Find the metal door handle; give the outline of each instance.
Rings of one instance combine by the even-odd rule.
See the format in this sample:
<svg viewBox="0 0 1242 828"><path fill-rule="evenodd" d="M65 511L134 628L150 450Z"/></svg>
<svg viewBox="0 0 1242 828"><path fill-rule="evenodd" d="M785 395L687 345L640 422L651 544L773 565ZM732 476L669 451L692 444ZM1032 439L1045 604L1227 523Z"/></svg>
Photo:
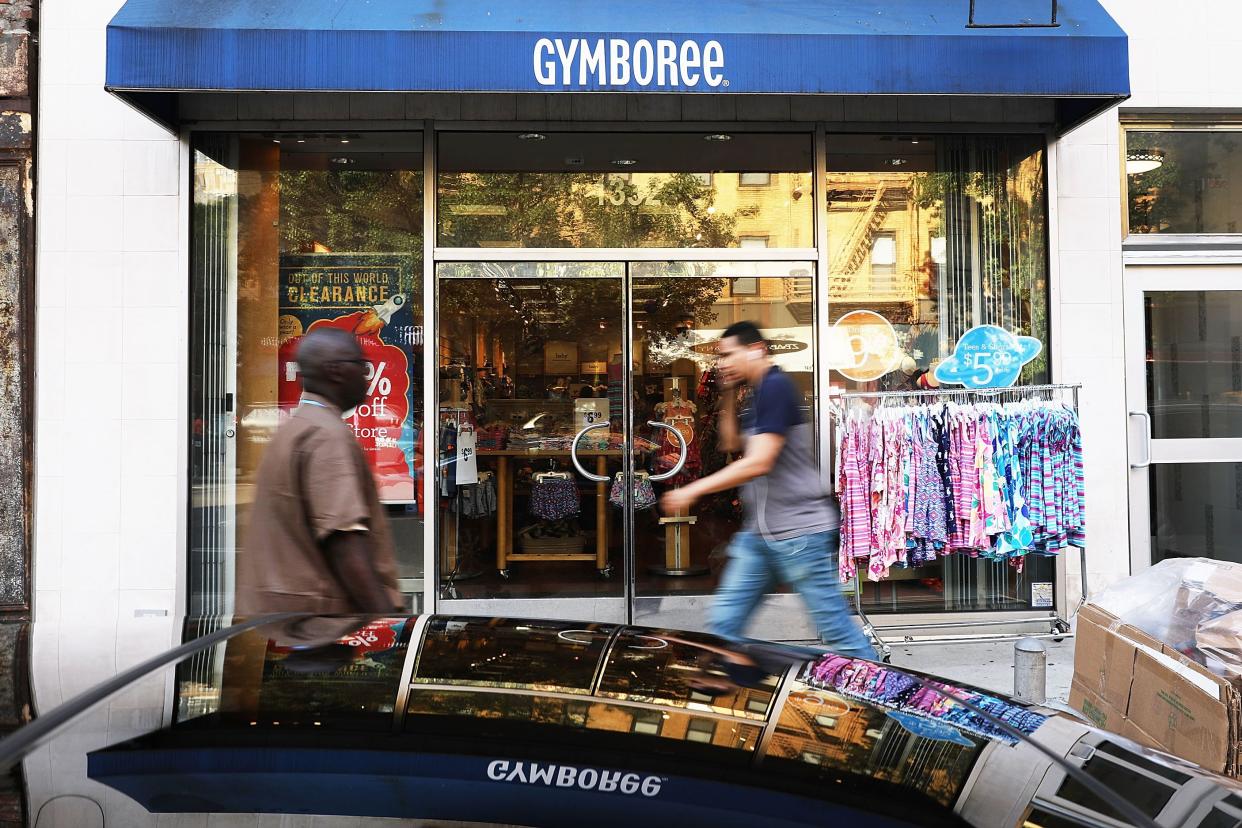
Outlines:
<svg viewBox="0 0 1242 828"><path fill-rule="evenodd" d="M577 454L577 446L581 438L589 431L599 428L607 427L610 425L607 421L587 425L578 432L571 445L571 459L573 464L580 475L594 482L607 482L610 477L598 475L588 471L583 467Z"/></svg>
<svg viewBox="0 0 1242 828"><path fill-rule="evenodd" d="M678 429L665 423L656 421L649 421L647 425L657 428L662 428L671 431L676 437L680 445L679 459L671 471L658 475L654 475L649 478L651 481L656 482L676 476L682 469L686 462L686 456L688 447L685 439Z"/></svg>
<svg viewBox="0 0 1242 828"><path fill-rule="evenodd" d="M1144 460L1139 463L1129 463L1131 469L1141 469L1149 467L1152 461L1152 423L1150 415L1147 411L1132 411L1128 412L1128 417L1142 417L1145 421L1145 441Z"/></svg>

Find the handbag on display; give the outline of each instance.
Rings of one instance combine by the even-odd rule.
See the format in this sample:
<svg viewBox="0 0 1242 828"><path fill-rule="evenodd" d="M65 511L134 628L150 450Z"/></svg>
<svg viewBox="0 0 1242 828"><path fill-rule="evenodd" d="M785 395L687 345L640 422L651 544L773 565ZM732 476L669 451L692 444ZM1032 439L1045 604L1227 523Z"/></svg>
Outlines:
<svg viewBox="0 0 1242 828"><path fill-rule="evenodd" d="M638 471L634 475L631 495L634 509L638 511L647 509L656 505L657 499L649 476L646 472ZM610 490L609 499L610 503L619 508L625 508L625 472L618 472L615 476Z"/></svg>
<svg viewBox="0 0 1242 828"><path fill-rule="evenodd" d="M580 514L580 500L577 486L569 474L561 472L543 472L533 475L530 499L530 511L532 515L546 521L562 520Z"/></svg>

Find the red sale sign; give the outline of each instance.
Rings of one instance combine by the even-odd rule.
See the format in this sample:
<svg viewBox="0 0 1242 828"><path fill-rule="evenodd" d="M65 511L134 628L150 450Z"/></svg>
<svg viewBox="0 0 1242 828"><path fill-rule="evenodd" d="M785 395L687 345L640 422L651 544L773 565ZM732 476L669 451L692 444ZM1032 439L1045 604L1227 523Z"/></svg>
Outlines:
<svg viewBox="0 0 1242 828"><path fill-rule="evenodd" d="M364 402L342 416L353 430L374 473L381 500L389 502L416 502L412 367L413 322L408 303L412 286L407 267L400 257L353 254L318 254L282 257L278 399L282 411L289 412L298 406L302 389L296 358L297 347L305 333L327 326L354 334L367 362L368 386Z"/></svg>

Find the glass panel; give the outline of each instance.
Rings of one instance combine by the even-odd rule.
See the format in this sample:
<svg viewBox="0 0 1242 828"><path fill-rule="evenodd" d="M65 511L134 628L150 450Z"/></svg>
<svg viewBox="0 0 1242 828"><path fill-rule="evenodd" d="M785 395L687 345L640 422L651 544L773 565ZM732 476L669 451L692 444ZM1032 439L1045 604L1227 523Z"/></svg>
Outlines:
<svg viewBox="0 0 1242 828"><path fill-rule="evenodd" d="M1157 762L1133 750L1119 746L1107 741L1102 741L1096 746L1096 750L1136 766L1151 773L1161 776L1178 785L1183 785L1191 779L1189 775Z"/></svg>
<svg viewBox="0 0 1242 828"><path fill-rule="evenodd" d="M570 451L575 434L588 422L604 424L578 442L578 455L590 473L613 477L621 468L623 440L624 384L621 264L503 264L479 263L439 266L439 366L438 501L441 581L447 598L544 598L622 595L623 579L609 577L621 561L622 525L609 502L609 483L588 482L572 465Z"/></svg>
<svg viewBox="0 0 1242 828"><path fill-rule="evenodd" d="M1127 130L1126 135L1126 159L1129 229L1131 234L1239 233L1242 208L1242 131L1151 131Z"/></svg>
<svg viewBox="0 0 1242 828"><path fill-rule="evenodd" d="M480 690L449 690L414 687L409 694L405 729L422 734L439 732L460 737L462 717L470 719L472 730L484 729L495 745L516 742L536 736L540 742L559 741L597 750L615 746L624 750L645 752L670 740L685 743L686 759L706 753L718 761L731 761L724 753L736 753L735 763L745 763L758 746L762 726L742 721L723 721L700 717L678 710L657 710L616 701L578 700L520 694L505 694ZM559 733L550 731L547 725L560 725Z"/></svg>
<svg viewBox="0 0 1242 828"><path fill-rule="evenodd" d="M722 647L720 639L700 633L660 630L639 633L626 630L621 634L607 661L597 694L606 697L735 715L741 718L764 720L782 676L750 657Z"/></svg>
<svg viewBox="0 0 1242 828"><path fill-rule="evenodd" d="M1055 606L1055 557L1027 554L1021 571L1004 561L984 561L960 554L943 557L934 565L891 569L887 578L877 582L864 579L861 585L864 607L870 613L961 611L999 611L1037 608L1050 609Z"/></svg>
<svg viewBox="0 0 1242 828"><path fill-rule="evenodd" d="M1151 550L1153 563L1169 558L1202 557L1242 563L1242 550L1236 540L1242 533L1242 464L1237 463L1153 464L1149 470L1151 513Z"/></svg>
<svg viewBox="0 0 1242 828"><path fill-rule="evenodd" d="M410 618L378 618L362 623L356 618L318 616L248 631L229 640L222 653L207 650L180 664L177 669L177 703L173 723L209 727L232 723L264 730L304 728L390 732L393 726L394 706L413 622ZM186 640L211 631L210 623L193 620L186 625Z"/></svg>
<svg viewBox="0 0 1242 828"><path fill-rule="evenodd" d="M1036 807L1027 817L1020 828L1098 828L1098 821L1085 818L1081 820L1047 812Z"/></svg>
<svg viewBox="0 0 1242 828"><path fill-rule="evenodd" d="M537 621L481 620L436 616L428 625L414 678L415 682L554 689L561 692L589 692L605 646L614 628L597 624L576 625Z"/></svg>
<svg viewBox="0 0 1242 828"><path fill-rule="evenodd" d="M368 361L369 395L348 419L367 458L388 512L403 591L421 593L423 568L419 425L422 417L422 162L420 133L368 134L202 134L194 137L194 201L192 222L191 473L190 613L196 615L231 611L235 554L241 554L258 465L276 427L298 403L301 387L294 354L302 333L315 326L343 328L355 333Z"/></svg>
<svg viewBox="0 0 1242 828"><path fill-rule="evenodd" d="M924 737L908 730L882 710L800 682L794 682L766 751L764 762L782 777L839 783L843 775L862 792L879 781L885 783L885 797L901 800L905 793L949 806L956 800L984 744L971 735L959 734L952 740ZM831 725L822 724L824 717L830 717Z"/></svg>
<svg viewBox="0 0 1242 828"><path fill-rule="evenodd" d="M1228 812L1223 809L1218 808L1213 810L1198 824L1197 828L1239 828L1242 824L1242 817Z"/></svg>
<svg viewBox="0 0 1242 828"><path fill-rule="evenodd" d="M1017 384L1047 382L1048 307L1044 139L1040 136L839 135L830 137L827 180L829 270L826 289L833 328L827 332L832 384L851 390L874 391L908 390L937 383L932 372L952 354L960 336L973 327L986 324L1042 340L1045 349L1021 369ZM863 583L863 600L868 612L1019 609L1049 606L1055 562L1031 556L1020 573L1003 564L951 555L928 566L895 569L885 581Z"/></svg>
<svg viewBox="0 0 1242 828"><path fill-rule="evenodd" d="M855 311L868 310L880 315L892 326L896 341L894 358L864 379L865 371L845 370L846 385L878 390L908 388L912 378L935 367L952 352L959 336L972 327L986 323L1047 341L1046 201L1043 138L1038 136L892 136L842 135L830 139L827 177L830 315L834 322ZM1024 367L1019 382L1043 382L1048 378L1045 352ZM861 363L866 354L842 353L839 357Z"/></svg>
<svg viewBox="0 0 1242 828"><path fill-rule="evenodd" d="M1147 816L1156 817L1173 796L1176 788L1162 784L1148 776L1133 771L1102 756L1097 756L1083 764L1083 770L1113 791L1122 796ZM1097 812L1119 820L1123 819L1114 807L1102 800L1073 777L1067 777L1058 790L1057 796Z"/></svg>
<svg viewBox="0 0 1242 828"><path fill-rule="evenodd" d="M441 133L439 147L438 244L449 247L600 247L731 248L743 246L743 239L763 238L767 247L813 247L812 140L807 134L782 135L674 133L491 133Z"/></svg>
<svg viewBox="0 0 1242 828"><path fill-rule="evenodd" d="M652 421L676 428L689 445L684 467L674 478L653 484L657 496L720 469L734 457L717 446L717 418L722 399L712 369L716 344L723 330L740 319L757 323L771 341L776 363L787 373L803 394L807 420L814 422L816 344L813 264L786 263L636 263L632 265L632 310L635 363L634 433L651 443L640 444L635 466L656 475L670 472L680 454L676 435L664 428L649 425ZM741 525L742 506L736 489L702 498L687 515L668 516L655 509L638 510L634 516L638 595L690 594L711 592L723 568L725 546ZM650 444L655 451L641 451Z"/></svg>
<svg viewBox="0 0 1242 828"><path fill-rule="evenodd" d="M1150 291L1144 294L1145 340L1147 371L1147 408L1151 416L1153 437L1157 439L1242 437L1242 291L1177 291Z"/></svg>

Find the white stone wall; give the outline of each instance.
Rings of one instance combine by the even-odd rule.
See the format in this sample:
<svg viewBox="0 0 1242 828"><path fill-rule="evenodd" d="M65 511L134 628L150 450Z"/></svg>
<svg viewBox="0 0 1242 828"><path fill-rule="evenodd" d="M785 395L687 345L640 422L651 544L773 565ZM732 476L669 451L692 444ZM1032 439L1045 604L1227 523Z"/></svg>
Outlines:
<svg viewBox="0 0 1242 828"><path fill-rule="evenodd" d="M1147 520L1148 503L1130 503L1125 383L1142 379L1126 376L1125 325L1142 321L1123 319L1126 274L1122 254L1123 173L1120 118L1126 111L1144 109L1197 110L1209 120L1213 111L1242 105L1242 75L1236 71L1236 57L1242 45L1242 4L1195 0L1171 5L1153 0L1103 0L1106 7L1129 36L1132 98L1063 137L1057 147L1056 213L1054 217L1053 348L1059 381L1083 383L1082 419L1086 444L1085 460L1088 490L1088 577L1092 591L1131 572L1129 537L1131 511L1139 521ZM1070 559L1071 593L1077 589L1077 561Z"/></svg>
<svg viewBox="0 0 1242 828"><path fill-rule="evenodd" d="M187 266L182 245L180 144L176 138L104 91L105 27L121 0L46 0L41 4L36 208L37 212L35 454L33 679L36 706L44 711L120 670L167 648L175 635L171 626L184 554L185 427L187 311ZM114 734L128 732L133 720L163 709L163 688L150 686L91 720ZM40 809L50 776L85 776L71 756L46 749L41 772L30 775L31 814ZM140 824L110 807L110 823ZM103 788L81 780L103 802Z"/></svg>
<svg viewBox="0 0 1242 828"><path fill-rule="evenodd" d="M1088 584L1092 590L1129 572L1129 550L1125 384L1123 344L1121 248L1121 175L1118 157L1118 126L1116 109L1110 111L1063 137L1056 145L1052 257L1053 261L1051 346L1057 382L1081 383L1080 412L1084 438L1084 464L1087 490ZM1070 575L1069 595L1079 593L1079 558L1073 554L1066 560Z"/></svg>

